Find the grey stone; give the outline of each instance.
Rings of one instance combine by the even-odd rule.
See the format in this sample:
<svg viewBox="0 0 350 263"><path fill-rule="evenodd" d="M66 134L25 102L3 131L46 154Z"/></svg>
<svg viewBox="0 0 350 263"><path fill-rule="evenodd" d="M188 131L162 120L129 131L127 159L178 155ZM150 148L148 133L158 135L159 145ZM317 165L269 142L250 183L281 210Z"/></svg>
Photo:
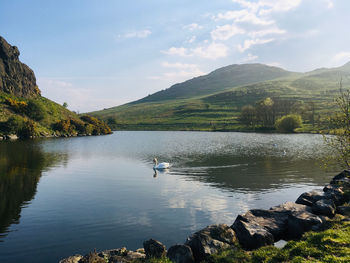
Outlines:
<svg viewBox="0 0 350 263"><path fill-rule="evenodd" d="M166 247L160 242L156 240L152 239L149 240L145 241L144 240L143 244L145 252L147 258L152 258L152 257L156 258L160 258L165 256L166 254Z"/></svg>
<svg viewBox="0 0 350 263"><path fill-rule="evenodd" d="M316 202L324 198L323 193L319 191L313 191L309 192L306 192L300 195L296 201L297 204L302 204L304 205L311 206Z"/></svg>
<svg viewBox="0 0 350 263"><path fill-rule="evenodd" d="M192 251L190 247L186 245L174 245L168 249L167 256L170 260L176 263L193 263L194 261L194 257Z"/></svg>
<svg viewBox="0 0 350 263"><path fill-rule="evenodd" d="M208 256L212 254L217 252L222 249L227 248L235 244L236 240L236 236L233 230L228 226L224 224L217 225L211 225L195 233L188 238L185 244L192 248L191 249L196 262L202 261Z"/></svg>
<svg viewBox="0 0 350 263"><path fill-rule="evenodd" d="M312 212L315 214L320 215L324 215L329 217L333 217L335 214L336 208L334 202L330 199L321 199L313 204L312 208Z"/></svg>
<svg viewBox="0 0 350 263"><path fill-rule="evenodd" d="M245 220L242 216L238 216L232 226L231 226L235 232L238 239L243 248L248 249L255 249L267 245L272 245L274 242L274 238L272 234L265 228L256 222L245 222Z"/></svg>

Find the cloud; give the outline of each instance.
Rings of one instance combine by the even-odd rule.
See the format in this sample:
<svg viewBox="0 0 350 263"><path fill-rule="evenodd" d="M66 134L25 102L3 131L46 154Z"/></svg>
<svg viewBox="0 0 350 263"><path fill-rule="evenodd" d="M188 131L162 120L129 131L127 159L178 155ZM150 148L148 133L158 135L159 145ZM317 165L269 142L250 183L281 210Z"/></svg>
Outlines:
<svg viewBox="0 0 350 263"><path fill-rule="evenodd" d="M215 27L217 28L211 32L211 36L214 41L217 40L227 40L236 35L245 33L245 30L233 24L232 25L226 24L228 25L219 26Z"/></svg>
<svg viewBox="0 0 350 263"><path fill-rule="evenodd" d="M196 36L193 36L186 42L190 43L190 44L195 42L196 40Z"/></svg>
<svg viewBox="0 0 350 263"><path fill-rule="evenodd" d="M146 30L135 31L131 31L126 33L122 35L118 35L118 38L127 38L125 39L134 38L146 38L153 33L149 30L145 29Z"/></svg>
<svg viewBox="0 0 350 263"><path fill-rule="evenodd" d="M255 60L259 58L257 57L259 56L253 55L250 53L247 55L248 56L240 60L240 63L245 63L255 61Z"/></svg>
<svg viewBox="0 0 350 263"><path fill-rule="evenodd" d="M228 47L225 45L221 43L212 42L212 43L206 46L199 46L195 48L173 47L172 47L165 51L161 52L168 55L175 55L183 57L196 57L208 59L216 59L220 58L225 57L228 55Z"/></svg>
<svg viewBox="0 0 350 263"><path fill-rule="evenodd" d="M243 10L228 11L224 13L220 13L213 19L220 20L233 20L237 23L248 23L256 25L270 25L275 23L275 21L273 20L260 17L258 17L255 13L250 10L246 9L241 9Z"/></svg>
<svg viewBox="0 0 350 263"><path fill-rule="evenodd" d="M256 31L249 32L248 35L253 38L259 37L263 37L267 35L279 35L284 34L287 32L284 30L282 30L276 27L272 28L269 28Z"/></svg>
<svg viewBox="0 0 350 263"><path fill-rule="evenodd" d="M350 52L344 51L342 52L340 52L334 55L332 59L331 59L333 66L339 66L344 64L350 61Z"/></svg>
<svg viewBox="0 0 350 263"><path fill-rule="evenodd" d="M170 69L174 70L166 72L159 76L151 76L147 78L150 79L154 80L165 79L169 79L174 81L178 80L182 80L199 76L207 74L205 73L200 70L198 65L194 64L187 64L178 62L176 63L162 62L161 64L163 68Z"/></svg>
<svg viewBox="0 0 350 263"><path fill-rule="evenodd" d="M193 23L188 25L183 26L183 29L189 30L190 31L199 30L203 28L204 27L196 23Z"/></svg>
<svg viewBox="0 0 350 263"><path fill-rule="evenodd" d="M327 6L327 8L329 8L330 9L334 7L334 3L333 0L324 0L324 1Z"/></svg>
<svg viewBox="0 0 350 263"><path fill-rule="evenodd" d="M243 44L244 45L238 45L238 50L241 52L243 52L251 48L252 46L256 45L260 45L268 43L273 41L276 39L271 38L267 39L263 39L255 38L257 39L253 39L245 40Z"/></svg>
<svg viewBox="0 0 350 263"><path fill-rule="evenodd" d="M265 15L274 12L286 12L297 7L301 4L302 0L282 0L278 1L274 0L260 0L256 2L251 2L244 0L232 0L232 2L236 3L242 6L243 7L255 12L259 13L261 15Z"/></svg>

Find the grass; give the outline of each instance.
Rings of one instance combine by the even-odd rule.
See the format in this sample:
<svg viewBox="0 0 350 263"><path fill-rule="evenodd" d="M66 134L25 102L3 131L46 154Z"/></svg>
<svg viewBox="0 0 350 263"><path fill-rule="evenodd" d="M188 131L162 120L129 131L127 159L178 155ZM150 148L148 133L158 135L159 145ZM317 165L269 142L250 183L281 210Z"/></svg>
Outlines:
<svg viewBox="0 0 350 263"><path fill-rule="evenodd" d="M321 232L307 232L300 241L289 241L282 249L272 246L268 246L257 249L257 250L248 252L241 249L237 246L232 249L224 250L217 254L211 256L206 262L211 263L232 263L236 262L263 263L295 262L318 262L341 263L350 262L350 221L343 221L343 217L338 216L329 223L329 229Z"/></svg>

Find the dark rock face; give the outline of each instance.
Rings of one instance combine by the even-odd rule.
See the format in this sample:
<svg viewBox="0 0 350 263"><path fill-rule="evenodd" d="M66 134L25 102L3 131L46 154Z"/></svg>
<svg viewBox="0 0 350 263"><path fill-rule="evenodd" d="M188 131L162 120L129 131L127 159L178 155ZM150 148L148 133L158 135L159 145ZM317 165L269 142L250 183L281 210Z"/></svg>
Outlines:
<svg viewBox="0 0 350 263"><path fill-rule="evenodd" d="M174 245L168 249L167 256L170 260L176 263L195 263L192 251L190 247L186 245Z"/></svg>
<svg viewBox="0 0 350 263"><path fill-rule="evenodd" d="M6 40L0 36L0 91L2 91L16 96L29 98L30 97L40 96L40 91L37 86L35 77L34 73L28 66L24 64L19 61L19 57L20 53L17 47L9 45Z"/></svg>
<svg viewBox="0 0 350 263"><path fill-rule="evenodd" d="M160 242L156 240L152 239L149 240L145 241L144 240L143 244L145 252L147 258L152 258L152 257L156 258L160 258L165 256L166 254L166 247Z"/></svg>
<svg viewBox="0 0 350 263"><path fill-rule="evenodd" d="M237 239L235 233L231 228L224 224L220 224L218 225L211 225L195 233L187 238L185 245L189 246L192 250L195 261L199 262L203 260L208 256L217 252L222 249L227 248L233 245Z"/></svg>

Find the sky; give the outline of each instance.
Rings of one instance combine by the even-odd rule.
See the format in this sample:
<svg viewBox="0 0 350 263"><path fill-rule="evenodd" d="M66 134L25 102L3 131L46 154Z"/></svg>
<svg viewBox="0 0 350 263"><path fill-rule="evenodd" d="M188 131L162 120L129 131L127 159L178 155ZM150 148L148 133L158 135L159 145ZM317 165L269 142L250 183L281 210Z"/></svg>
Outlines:
<svg viewBox="0 0 350 263"><path fill-rule="evenodd" d="M136 0L0 0L0 33L9 43L18 47L21 53L20 59L34 70L42 95L59 103L67 102L69 109L82 113L112 107L136 100L180 82L208 73L218 68L232 64L251 63L262 63L283 68L287 70L302 72L310 71L317 68L341 66L350 60L350 1L346 0Z"/></svg>

